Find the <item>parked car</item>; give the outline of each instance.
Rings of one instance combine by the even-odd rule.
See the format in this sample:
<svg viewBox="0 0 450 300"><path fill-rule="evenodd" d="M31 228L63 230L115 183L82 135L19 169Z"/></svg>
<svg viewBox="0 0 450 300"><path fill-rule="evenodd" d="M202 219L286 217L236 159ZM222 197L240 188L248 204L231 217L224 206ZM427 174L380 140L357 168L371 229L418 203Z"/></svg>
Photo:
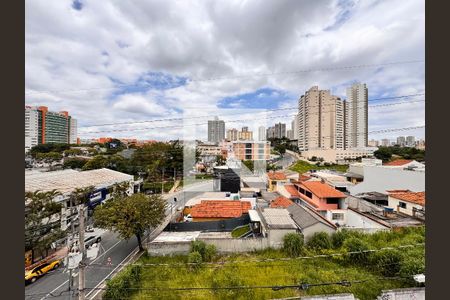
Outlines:
<svg viewBox="0 0 450 300"><path fill-rule="evenodd" d="M53 270L57 269L61 264L61 260L54 260L54 261L41 264L28 271L25 272L25 283L31 283L35 282L38 278L44 275L50 271Z"/></svg>

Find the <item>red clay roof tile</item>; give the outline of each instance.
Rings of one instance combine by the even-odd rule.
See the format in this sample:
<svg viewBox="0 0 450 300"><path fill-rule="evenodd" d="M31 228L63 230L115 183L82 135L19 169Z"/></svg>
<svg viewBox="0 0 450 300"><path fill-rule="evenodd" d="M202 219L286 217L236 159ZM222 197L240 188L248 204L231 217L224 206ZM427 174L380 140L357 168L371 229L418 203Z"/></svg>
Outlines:
<svg viewBox="0 0 450 300"><path fill-rule="evenodd" d="M249 201L229 200L202 200L200 204L194 205L191 210L190 213L193 218L231 218L240 217L244 213L248 213L248 210L251 209L251 204Z"/></svg>
<svg viewBox="0 0 450 300"><path fill-rule="evenodd" d="M389 196L390 196L397 199L413 203L423 206L425 205L425 192L413 192L409 191L405 192L391 192L393 191L389 192Z"/></svg>
<svg viewBox="0 0 450 300"><path fill-rule="evenodd" d="M285 174L280 172L268 172L267 174L270 180L286 180L287 178Z"/></svg>
<svg viewBox="0 0 450 300"><path fill-rule="evenodd" d="M413 160L402 159L399 159L383 164L385 166L402 166L409 163L413 161Z"/></svg>
<svg viewBox="0 0 450 300"><path fill-rule="evenodd" d="M293 202L287 198L283 196L279 196L272 201L270 205L271 208L285 208L289 207L289 206L294 204L294 202Z"/></svg>
<svg viewBox="0 0 450 300"><path fill-rule="evenodd" d="M335 189L327 184L320 181L307 181L300 183L299 186L303 186L305 187L319 198L345 198L346 196L345 194Z"/></svg>

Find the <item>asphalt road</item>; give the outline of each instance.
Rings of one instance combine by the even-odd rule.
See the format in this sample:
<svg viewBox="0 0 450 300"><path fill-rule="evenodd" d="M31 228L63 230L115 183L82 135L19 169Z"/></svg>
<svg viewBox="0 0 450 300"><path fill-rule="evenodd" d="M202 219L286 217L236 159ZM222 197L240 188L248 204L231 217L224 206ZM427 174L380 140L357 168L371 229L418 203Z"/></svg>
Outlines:
<svg viewBox="0 0 450 300"><path fill-rule="evenodd" d="M288 153L285 153L275 164L276 166L280 166L284 169L288 167L297 160L294 156Z"/></svg>
<svg viewBox="0 0 450 300"><path fill-rule="evenodd" d="M112 232L106 231L101 235L102 239L97 257L89 262L86 268L86 279L85 284L87 291L86 293L87 299L91 299L98 290L88 290L98 287L106 279L110 278L117 265L121 263L128 258L137 247L137 241L134 237L129 240L122 240L118 238L118 235ZM25 299L31 300L44 299L69 299L68 282L69 274L62 265L59 269L52 271L40 278L35 282L25 287ZM212 181L204 181L206 182L196 183L191 186L185 187L182 191L169 195L164 195L169 204L174 204L173 208L168 208L166 214L170 215L171 211L176 212L176 207L183 206L186 201L208 190L212 187ZM76 275L73 280L73 286L78 286L78 269L72 272ZM111 266L108 265L108 257L111 257ZM176 203L172 200L177 197ZM71 297L75 300L75 295Z"/></svg>

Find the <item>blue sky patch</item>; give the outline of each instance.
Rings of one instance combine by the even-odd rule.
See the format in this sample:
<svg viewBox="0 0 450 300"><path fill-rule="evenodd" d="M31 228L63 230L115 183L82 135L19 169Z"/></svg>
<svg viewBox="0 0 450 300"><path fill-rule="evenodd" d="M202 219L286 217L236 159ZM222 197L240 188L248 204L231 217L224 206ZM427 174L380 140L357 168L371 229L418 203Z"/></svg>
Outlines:
<svg viewBox="0 0 450 300"><path fill-rule="evenodd" d="M72 3L72 8L76 10L81 11L83 7L83 2L82 4L81 0L74 0Z"/></svg>
<svg viewBox="0 0 450 300"><path fill-rule="evenodd" d="M145 93L151 90L163 90L170 89L185 85L188 79L184 77L175 76L167 74L160 72L148 72L143 75L139 77L135 83L126 85L112 78L109 78L117 85L118 89L114 94L113 92L112 98L125 94L140 93Z"/></svg>
<svg viewBox="0 0 450 300"><path fill-rule="evenodd" d="M249 93L228 97L221 99L218 103L218 108L242 108L265 109L271 109L280 107L280 103L281 104L295 96L285 91L268 88L264 88L254 91L256 92Z"/></svg>

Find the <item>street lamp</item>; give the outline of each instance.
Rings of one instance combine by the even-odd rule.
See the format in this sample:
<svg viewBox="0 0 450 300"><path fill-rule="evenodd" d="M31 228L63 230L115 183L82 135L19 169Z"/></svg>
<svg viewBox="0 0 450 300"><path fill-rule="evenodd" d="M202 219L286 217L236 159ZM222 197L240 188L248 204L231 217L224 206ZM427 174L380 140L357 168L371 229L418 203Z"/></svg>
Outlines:
<svg viewBox="0 0 450 300"><path fill-rule="evenodd" d="M177 198L175 197L174 196L173 203L171 206L171 213L169 225L169 229L171 230L171 226L173 215L173 207L177 201Z"/></svg>

